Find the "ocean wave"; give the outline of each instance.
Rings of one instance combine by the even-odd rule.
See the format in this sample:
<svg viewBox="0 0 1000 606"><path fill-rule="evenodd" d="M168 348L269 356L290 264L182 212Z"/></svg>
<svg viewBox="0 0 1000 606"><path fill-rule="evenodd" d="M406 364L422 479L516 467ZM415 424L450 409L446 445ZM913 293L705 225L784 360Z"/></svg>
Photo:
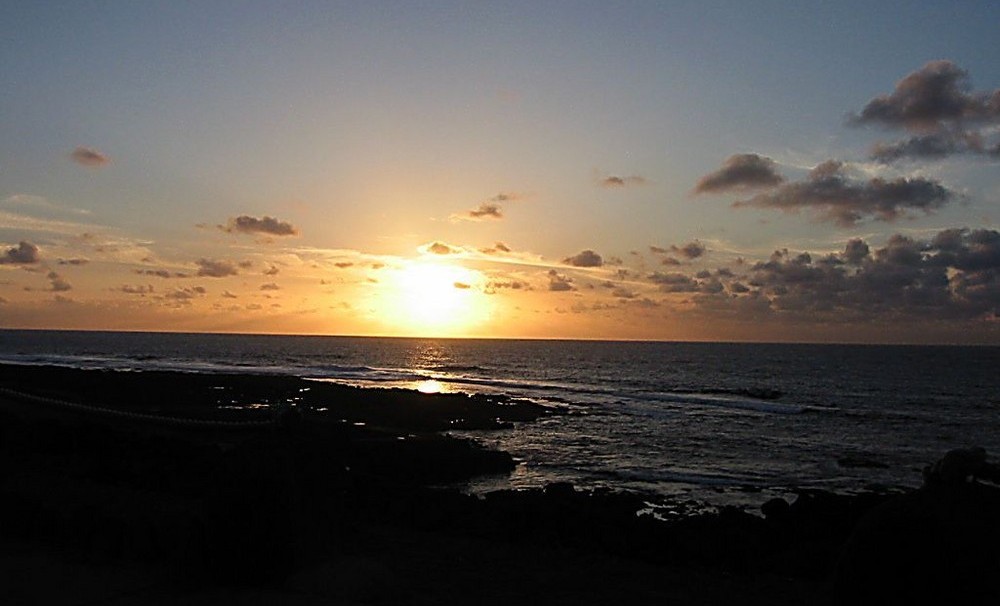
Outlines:
<svg viewBox="0 0 1000 606"><path fill-rule="evenodd" d="M421 368L424 370L436 372L483 372L488 370L487 368L476 365L461 365L443 364L441 365L435 365L423 367Z"/></svg>
<svg viewBox="0 0 1000 606"><path fill-rule="evenodd" d="M766 483L767 479L761 476L723 474L719 473L664 469L653 469L651 470L617 470L613 474L626 481L637 481L641 482L690 484L704 486L732 487L737 486L757 486Z"/></svg>
<svg viewBox="0 0 1000 606"><path fill-rule="evenodd" d="M689 405L701 405L762 413L779 414L799 414L815 407L754 399L729 397L711 393L667 392L637 394L630 396L636 400L650 402L659 402L671 404Z"/></svg>

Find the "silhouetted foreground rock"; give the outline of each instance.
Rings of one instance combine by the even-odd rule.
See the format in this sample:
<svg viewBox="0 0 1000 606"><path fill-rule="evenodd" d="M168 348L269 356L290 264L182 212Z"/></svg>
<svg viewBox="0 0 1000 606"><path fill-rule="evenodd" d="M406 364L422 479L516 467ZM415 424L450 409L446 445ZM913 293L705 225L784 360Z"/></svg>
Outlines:
<svg viewBox="0 0 1000 606"><path fill-rule="evenodd" d="M499 429L551 412L526 403L460 396L424 396L398 390L360 390L290 378L146 373L114 373L0 366L0 400L0 538L26 542L86 559L168 564L185 583L283 587L286 583L332 601L433 603L474 597L482 603L505 603L551 593L581 603L603 603L618 598L631 602L718 603L727 599L744 603L898 603L929 595L941 602L995 603L1000 549L1000 491L969 476L996 482L998 474L980 450L952 453L928 469L925 488L901 493L840 495L802 490L792 502L774 498L761 506L761 516L729 507L716 512L684 511L683 503L668 503L677 514L665 522L650 515L649 496L607 491L581 491L568 484L553 484L542 490L491 492L480 499L443 486L482 474L509 473L515 465L509 455L435 433L457 425ZM289 403L279 415L247 405ZM600 570L616 572L605 584L595 583ZM491 595L460 595L488 586ZM165 423L162 418L187 419L192 423ZM138 410L147 416L119 415ZM60 406L65 399L81 407Z"/></svg>

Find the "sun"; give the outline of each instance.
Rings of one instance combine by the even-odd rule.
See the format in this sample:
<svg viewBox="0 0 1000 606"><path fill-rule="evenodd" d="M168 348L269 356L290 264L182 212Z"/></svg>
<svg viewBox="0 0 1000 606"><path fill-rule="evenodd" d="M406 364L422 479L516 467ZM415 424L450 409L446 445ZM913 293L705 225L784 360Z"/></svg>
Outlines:
<svg viewBox="0 0 1000 606"><path fill-rule="evenodd" d="M459 336L484 323L490 316L490 305L487 295L483 294L484 277L480 272L447 262L416 261L392 271L380 297L382 301L379 311L380 320L392 326L399 332L422 336Z"/></svg>

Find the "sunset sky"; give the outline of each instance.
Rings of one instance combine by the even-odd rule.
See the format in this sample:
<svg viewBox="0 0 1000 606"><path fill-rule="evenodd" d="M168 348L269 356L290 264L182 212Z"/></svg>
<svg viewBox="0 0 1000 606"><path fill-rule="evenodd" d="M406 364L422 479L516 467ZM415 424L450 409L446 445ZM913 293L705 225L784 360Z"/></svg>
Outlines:
<svg viewBox="0 0 1000 606"><path fill-rule="evenodd" d="M382 335L712 340L1000 343L1000 2L517 2L469 3L417 2L14 2L0 10L0 327Z"/></svg>

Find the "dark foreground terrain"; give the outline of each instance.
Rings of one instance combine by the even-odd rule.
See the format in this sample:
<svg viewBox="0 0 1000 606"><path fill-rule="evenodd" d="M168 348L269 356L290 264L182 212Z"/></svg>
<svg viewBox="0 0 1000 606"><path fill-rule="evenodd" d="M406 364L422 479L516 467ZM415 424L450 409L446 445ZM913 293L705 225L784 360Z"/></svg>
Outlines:
<svg viewBox="0 0 1000 606"><path fill-rule="evenodd" d="M928 471L925 487L908 493L843 495L814 491L800 493L794 501L770 500L757 513L731 509L655 520L643 495L584 491L560 483L535 491L500 491L478 498L447 487L477 475L510 473L512 457L440 433L453 427L516 431L516 425L553 412L530 403L459 395L425 395L398 390L363 390L287 377L86 371L41 367L0 366L0 603L123 604L195 603L406 604L481 603L834 604L936 602L995 604L1000 598L1000 492L996 470L979 451L954 452Z"/></svg>

